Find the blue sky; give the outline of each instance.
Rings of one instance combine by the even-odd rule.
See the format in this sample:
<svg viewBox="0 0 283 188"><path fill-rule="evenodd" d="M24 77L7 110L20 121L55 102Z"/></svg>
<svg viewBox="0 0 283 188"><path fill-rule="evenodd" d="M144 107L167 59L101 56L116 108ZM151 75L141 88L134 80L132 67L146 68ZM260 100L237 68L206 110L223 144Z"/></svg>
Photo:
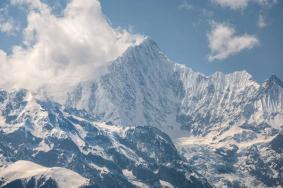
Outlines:
<svg viewBox="0 0 283 188"><path fill-rule="evenodd" d="M232 0L227 2L226 0L200 0L196 1L190 0L143 0L139 1L127 0L101 0L101 5L103 13L114 28L120 27L126 29L132 33L136 33L148 36L154 39L167 56L173 60L179 63L185 64L197 71L207 74L211 74L218 70L226 73L245 69L252 74L255 79L261 82L268 78L272 74L276 74L279 78L283 79L283 20L283 2L279 0ZM23 29L27 26L27 21L26 17L30 10L23 6L10 6L9 0L0 0L0 39L0 48L8 54L12 53L12 47L23 43ZM63 16L62 11L65 7L68 1L66 0L43 0L42 2L48 4L57 17ZM8 27L7 20L12 23L13 27Z"/></svg>
<svg viewBox="0 0 283 188"><path fill-rule="evenodd" d="M102 2L103 10L113 25L131 28L136 32L151 36L158 44L163 51L173 60L189 66L198 71L208 74L210 74L216 71L229 72L246 69L252 74L255 79L261 82L268 78L271 74L275 74L283 80L283 2L279 1L273 5L260 5L256 3L250 3L247 7L235 10L228 7L223 7L208 0L201 0L195 1L189 0L185 1L181 0L153 0L144 0L140 1L124 0L108 0ZM235 28L237 34L241 35L247 33L251 35L255 35L260 44L251 49L243 50L236 54L225 59L209 62L207 56L209 52L207 35L211 30L211 22L228 23ZM261 29L258 24L260 15L264 18L266 26Z"/></svg>

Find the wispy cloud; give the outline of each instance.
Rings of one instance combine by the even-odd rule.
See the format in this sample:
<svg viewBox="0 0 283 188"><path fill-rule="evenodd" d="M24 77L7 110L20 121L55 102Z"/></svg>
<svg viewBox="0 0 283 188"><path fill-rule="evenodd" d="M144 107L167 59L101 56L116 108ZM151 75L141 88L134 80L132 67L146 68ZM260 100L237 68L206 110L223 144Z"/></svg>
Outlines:
<svg viewBox="0 0 283 188"><path fill-rule="evenodd" d="M3 5L1 5L0 10L0 32L4 33L8 35L14 35L16 31L20 30L19 25L12 17L10 17L8 12L9 6L9 4L7 3Z"/></svg>
<svg viewBox="0 0 283 188"><path fill-rule="evenodd" d="M18 25L12 20L1 20L0 18L0 32L5 33L8 35L14 35L16 31L20 30L19 29Z"/></svg>
<svg viewBox="0 0 283 188"><path fill-rule="evenodd" d="M250 49L254 47L259 44L259 42L257 38L253 35L246 34L240 35L236 35L235 29L231 26L227 24L221 23L213 23L212 29L211 32L206 36L208 36L208 40L210 52L208 59L209 61L222 60L223 60L242 51L246 49Z"/></svg>
<svg viewBox="0 0 283 188"><path fill-rule="evenodd" d="M224 8L229 8L235 10L244 9L251 3L255 3L261 6L271 6L277 3L278 0L210 0L213 2L216 4L217 4Z"/></svg>
<svg viewBox="0 0 283 188"><path fill-rule="evenodd" d="M265 28L267 26L267 22L265 17L263 16L265 15L260 14L258 18L258 27L261 28Z"/></svg>
<svg viewBox="0 0 283 188"><path fill-rule="evenodd" d="M10 33L14 30L14 26L13 26L12 22L7 21L5 22L0 22L0 32L9 33Z"/></svg>
<svg viewBox="0 0 283 188"><path fill-rule="evenodd" d="M195 7L186 0L184 0L184 2L183 0L181 4L179 4L178 8L181 10L191 10Z"/></svg>
<svg viewBox="0 0 283 188"><path fill-rule="evenodd" d="M248 3L249 0L211 0L215 3L225 8L227 7L235 10L238 9L242 9L246 7L247 7Z"/></svg>

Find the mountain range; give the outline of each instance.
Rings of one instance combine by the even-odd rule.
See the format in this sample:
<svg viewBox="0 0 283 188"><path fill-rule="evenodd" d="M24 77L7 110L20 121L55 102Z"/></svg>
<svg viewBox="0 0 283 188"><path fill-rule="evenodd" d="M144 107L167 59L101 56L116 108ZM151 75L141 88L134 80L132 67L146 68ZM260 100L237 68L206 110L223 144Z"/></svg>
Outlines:
<svg viewBox="0 0 283 188"><path fill-rule="evenodd" d="M273 75L263 83L257 83L247 71L239 71L227 74L217 72L209 76L196 72L190 68L172 61L163 53L152 39L147 38L139 45L131 47L121 56L112 62L100 76L73 86L65 97L59 101L45 91L11 90L0 90L0 160L4 171L15 170L14 166L20 166L30 162L45 166L39 168L47 169L62 168L72 170L70 178L75 174L82 177L81 186L92 187L279 187L283 185L283 82ZM43 185L47 181L60 186L60 181L52 176L49 169L44 174L36 173L29 176L11 177L0 169L0 185L8 187L13 183L20 183L24 187L31 181L37 185Z"/></svg>

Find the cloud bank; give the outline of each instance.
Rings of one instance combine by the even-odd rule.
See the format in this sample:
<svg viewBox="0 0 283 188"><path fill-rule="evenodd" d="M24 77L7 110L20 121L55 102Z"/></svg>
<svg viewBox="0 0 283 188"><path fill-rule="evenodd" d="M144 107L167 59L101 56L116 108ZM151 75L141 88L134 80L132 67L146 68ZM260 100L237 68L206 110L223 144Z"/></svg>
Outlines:
<svg viewBox="0 0 283 188"><path fill-rule="evenodd" d="M11 0L11 5L24 7L28 10L27 21L27 26L23 31L24 36L23 40L23 44L14 47L12 53L8 55L0 49L0 87L6 87L34 89L40 87L45 84L60 83L68 82L73 83L90 79L94 77L99 71L103 67L123 53L129 46L138 44L143 40L143 36L132 34L127 31L120 28L113 28L102 13L101 6L98 0L71 0L64 11L62 16L58 17L52 14L50 8L39 0Z"/></svg>
<svg viewBox="0 0 283 188"><path fill-rule="evenodd" d="M210 53L207 60L212 61L219 60L223 60L246 49L250 49L254 47L259 44L258 40L255 36L247 34L241 35L236 35L236 33L233 27L226 24L220 23L214 23L211 31L207 36L209 45Z"/></svg>

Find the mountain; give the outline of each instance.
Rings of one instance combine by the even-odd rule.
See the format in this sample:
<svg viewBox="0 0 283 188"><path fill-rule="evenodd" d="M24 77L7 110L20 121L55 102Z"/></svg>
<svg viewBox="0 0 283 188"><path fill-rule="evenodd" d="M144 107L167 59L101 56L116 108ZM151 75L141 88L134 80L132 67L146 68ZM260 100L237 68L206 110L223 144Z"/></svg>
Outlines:
<svg viewBox="0 0 283 188"><path fill-rule="evenodd" d="M272 80L266 82L274 82L273 86L267 87L268 83L260 84L253 80L250 74L245 71L240 71L225 75L225 74L218 72L210 76L205 76L186 67L175 63L168 59L160 50L154 41L150 39L146 39L141 45L129 48L124 54L110 65L107 72L99 78L89 82L81 83L71 92L65 104L69 107L75 107L79 109L84 109L101 119L126 126L133 125L149 125L160 128L169 134L183 130L181 135L187 135L191 134L204 136L210 133L216 134L219 133L223 134L232 128L243 124L249 122L258 124L262 121L269 121L271 115L273 119L282 117L283 106L282 105L282 87ZM171 135L174 136L180 137L180 135Z"/></svg>
<svg viewBox="0 0 283 188"><path fill-rule="evenodd" d="M38 91L16 90L12 91L0 90L0 164L8 169L11 163L21 160L31 161L48 169L66 168L89 180L87 187L233 187L280 187L283 183L283 155L282 151L283 111L283 83L274 74L263 83L257 83L247 71L241 71L225 74L218 72L209 76L194 71L186 66L175 63L165 56L154 41L148 38L139 45L131 47L120 57L113 61L100 76L86 82L82 82L72 87L67 96L59 95L63 103L55 102L45 86ZM15 177L16 183L28 183L26 179L38 182L47 181L45 173L37 176ZM57 183L55 178L50 178L51 184Z"/></svg>
<svg viewBox="0 0 283 188"><path fill-rule="evenodd" d="M127 127L123 127L99 121L90 114L85 111L65 107L52 101L39 100L33 93L23 89L12 91L0 90L0 159L2 167L7 167L0 171L0 177L2 185L15 185L46 184L54 188L56 184L60 187L69 187L68 184L77 185L70 176L75 176L79 179L77 183L86 182L86 177L89 181L87 187L184 187L211 187L207 182L205 178L192 169L189 164L178 152L172 141L167 135L156 128L147 126ZM61 178L67 179L62 186ZM21 161L18 160L32 161L33 163ZM58 177L58 173L64 174Z"/></svg>
<svg viewBox="0 0 283 188"><path fill-rule="evenodd" d="M47 168L34 163L29 161L18 161L4 168L0 171L0 176L3 180L0 180L0 187L11 188L15 187L19 188L30 187L54 187L52 188L61 187L71 187L69 188L86 187L88 184L88 179L84 178L78 174L70 170L63 168L56 167L54 168Z"/></svg>
<svg viewBox="0 0 283 188"><path fill-rule="evenodd" d="M165 56L154 41L148 38L142 44L130 48L120 57L114 61L100 77L77 85L68 95L65 104L69 108L75 108L87 111L101 121L123 125L124 127L146 125L159 128L170 136L180 152L185 156L192 166L204 176L208 178L209 182L217 187L253 187L257 186L268 187L276 187L282 183L282 153L272 146L273 140L279 136L283 125L283 83L274 75L262 84L255 81L247 71L239 71L227 74L217 72L209 76L196 72L186 66L175 63Z"/></svg>
<svg viewBox="0 0 283 188"><path fill-rule="evenodd" d="M124 55L119 58L110 65L106 74L96 80L79 84L70 94L66 102L66 106L71 107L75 107L79 109L85 109L105 121L110 121L114 123L126 126L133 125L150 125L156 127L163 127L164 130L174 128L175 118L174 114L178 107L179 103L175 99L176 92L172 92L176 84L172 79L175 78L173 74L174 64L169 61L159 50L155 42L149 39L138 46L129 48Z"/></svg>

